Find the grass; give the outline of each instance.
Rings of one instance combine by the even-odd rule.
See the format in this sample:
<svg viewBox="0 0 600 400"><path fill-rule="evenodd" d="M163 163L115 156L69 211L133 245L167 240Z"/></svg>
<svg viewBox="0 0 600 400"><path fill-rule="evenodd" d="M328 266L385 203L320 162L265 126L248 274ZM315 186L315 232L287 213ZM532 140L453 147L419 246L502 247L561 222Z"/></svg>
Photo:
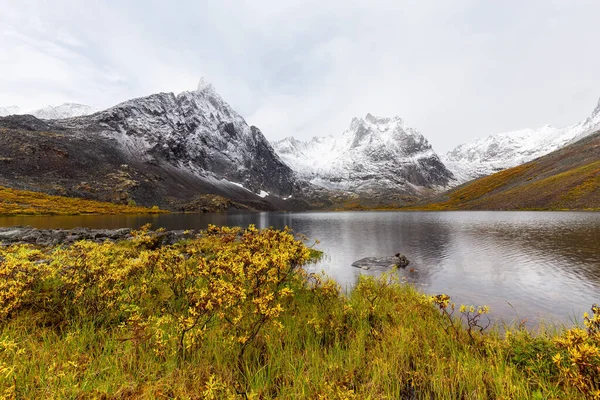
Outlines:
<svg viewBox="0 0 600 400"><path fill-rule="evenodd" d="M564 347L563 336L543 332L536 335L521 329L507 329L508 334L467 329L475 317L475 327L485 318L486 308L455 308L447 297L430 298L387 274L380 278L362 277L348 294L342 294L338 285L324 276L304 273L301 266L318 256L286 231L220 228L211 227L197 238L157 249L154 233L142 229L133 241L101 244L82 242L68 248L37 249L26 245L0 249L0 394L8 398L183 398L206 399L236 398L377 399L420 398L451 399L498 399L593 398L593 392L570 378L571 352L579 346ZM600 341L588 335L578 344ZM591 365L600 367L600 360L591 358ZM559 353L566 362L553 359Z"/></svg>
<svg viewBox="0 0 600 400"><path fill-rule="evenodd" d="M154 213L166 213L167 211L161 210L157 207L149 208L131 205L123 205L71 197L54 196L43 193L8 188L0 186L0 216L35 215L69 215L92 214L131 214Z"/></svg>
<svg viewBox="0 0 600 400"><path fill-rule="evenodd" d="M534 162L508 169L476 180L449 192L444 200L422 205L413 206L406 209L423 210L474 210L481 209L504 210L600 210L600 200L598 188L600 184L600 161L594 161L562 171L548 171L540 167Z"/></svg>

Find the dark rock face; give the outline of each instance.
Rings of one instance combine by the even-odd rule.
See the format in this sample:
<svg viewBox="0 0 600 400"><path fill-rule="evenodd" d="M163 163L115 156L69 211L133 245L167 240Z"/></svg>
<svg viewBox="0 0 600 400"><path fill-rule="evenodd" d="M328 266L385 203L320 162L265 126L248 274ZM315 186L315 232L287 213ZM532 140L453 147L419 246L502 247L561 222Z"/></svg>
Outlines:
<svg viewBox="0 0 600 400"><path fill-rule="evenodd" d="M366 270L375 269L387 269L396 267L399 268L404 268L410 264L409 260L402 254L399 253L394 256L388 257L367 257L356 261L351 265L354 267Z"/></svg>
<svg viewBox="0 0 600 400"><path fill-rule="evenodd" d="M58 127L48 122L43 121L37 118L32 115L10 115L2 118L2 126L6 128L17 129L22 129L30 131L41 131L45 130L47 131L59 129Z"/></svg>
<svg viewBox="0 0 600 400"><path fill-rule="evenodd" d="M114 241L128 240L132 238L131 230L126 228L113 230L107 229L97 229L79 228L67 230L57 229L52 229L46 230L29 227L22 227L18 226L9 228L0 228L0 244L5 246L15 244L31 244L41 246L55 246L60 244L69 245L82 240L92 241L98 243L109 241L116 242ZM165 232L155 232L149 233L156 238L156 245L159 246L171 245L185 239L194 237L197 233L193 231L167 231Z"/></svg>

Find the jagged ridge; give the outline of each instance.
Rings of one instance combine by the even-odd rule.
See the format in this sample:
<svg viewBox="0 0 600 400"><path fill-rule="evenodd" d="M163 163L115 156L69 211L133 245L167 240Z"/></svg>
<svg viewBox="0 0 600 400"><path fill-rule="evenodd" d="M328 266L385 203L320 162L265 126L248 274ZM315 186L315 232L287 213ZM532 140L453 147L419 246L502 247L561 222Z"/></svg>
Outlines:
<svg viewBox="0 0 600 400"><path fill-rule="evenodd" d="M482 139L478 139L470 143L460 145L442 156L442 161L453 172L457 179L457 183L461 183L525 163L575 142L591 134L600 129L600 101L590 117L583 121L565 128L556 128L549 125L536 129L529 129L492 135Z"/></svg>
<svg viewBox="0 0 600 400"><path fill-rule="evenodd" d="M365 118L353 118L349 128L339 137L316 137L308 142L303 142L290 137L274 143L274 148L285 162L297 172L299 176L321 187L359 193L380 192L399 192L420 195L427 189L437 189L445 187L453 180L452 175L445 167L424 136L414 129L407 126L400 117L388 118L379 118L367 113Z"/></svg>
<svg viewBox="0 0 600 400"><path fill-rule="evenodd" d="M0 136L4 168L0 172L0 184L27 189L112 201L136 200L142 204L167 207L192 201L195 196L205 193L213 194L248 204L251 208L266 209L287 208L295 200L289 200L292 194L298 195L300 190L294 172L281 161L258 128L249 126L217 93L211 85L202 82L198 90L178 94L162 93L128 101L92 115L51 121L42 121L32 116L13 116L0 119L0 129L4 129L6 134ZM38 153L48 155L39 158ZM45 171L42 177L39 170Z"/></svg>

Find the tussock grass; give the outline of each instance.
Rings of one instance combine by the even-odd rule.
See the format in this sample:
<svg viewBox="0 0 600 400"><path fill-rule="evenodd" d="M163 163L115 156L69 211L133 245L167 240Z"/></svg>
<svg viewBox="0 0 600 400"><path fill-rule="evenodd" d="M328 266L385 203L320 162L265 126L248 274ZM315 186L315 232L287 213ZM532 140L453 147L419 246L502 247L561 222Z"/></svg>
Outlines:
<svg viewBox="0 0 600 400"><path fill-rule="evenodd" d="M386 274L380 278L362 277L348 294L342 294L338 285L324 276L304 273L301 267L316 255L287 231L257 230L251 226L247 230L211 227L195 239L157 249L154 234L143 229L132 241L113 244L79 243L70 248L36 249L26 245L0 249L0 393L7 398L178 398L210 399L233 398L382 399L488 399L592 398L593 392L568 377L571 351L577 346L558 340L554 333L534 334L521 329L507 329L509 334L468 332L458 315L485 316L485 307L456 307L457 315L450 316L454 306L446 296L430 297ZM564 363L552 358L559 354L566 359Z"/></svg>
<svg viewBox="0 0 600 400"><path fill-rule="evenodd" d="M0 186L0 216L33 215L69 215L92 214L132 214L155 213L166 213L167 211L161 210L157 207L148 208L144 207L129 205L123 205L71 197L54 196L39 192L26 191L4 187Z"/></svg>

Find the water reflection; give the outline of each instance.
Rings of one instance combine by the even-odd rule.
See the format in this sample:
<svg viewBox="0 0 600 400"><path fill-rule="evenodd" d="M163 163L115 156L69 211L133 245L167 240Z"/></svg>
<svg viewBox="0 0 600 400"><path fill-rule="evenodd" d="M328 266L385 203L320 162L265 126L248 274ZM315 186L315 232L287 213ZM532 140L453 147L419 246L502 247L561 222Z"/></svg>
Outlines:
<svg viewBox="0 0 600 400"><path fill-rule="evenodd" d="M391 255L402 252L412 261L408 268L399 273L429 293L449 293L459 302L491 305L494 315L507 319L526 318L533 322L539 317L553 317L567 324L574 315L578 316L592 304L600 301L600 213L540 212L446 212L442 213L398 212L308 212L303 213L188 214L135 216L18 217L0 219L0 226L30 225L42 228L71 228L79 226L102 228L139 227L147 223L169 229L204 229L209 224L246 226L253 223L262 228L270 226L281 228L288 226L312 239L320 239L318 247L326 252L327 258L311 269L324 271L335 278L346 288L351 287L360 273L374 274L378 271L361 271L349 265L362 257Z"/></svg>

